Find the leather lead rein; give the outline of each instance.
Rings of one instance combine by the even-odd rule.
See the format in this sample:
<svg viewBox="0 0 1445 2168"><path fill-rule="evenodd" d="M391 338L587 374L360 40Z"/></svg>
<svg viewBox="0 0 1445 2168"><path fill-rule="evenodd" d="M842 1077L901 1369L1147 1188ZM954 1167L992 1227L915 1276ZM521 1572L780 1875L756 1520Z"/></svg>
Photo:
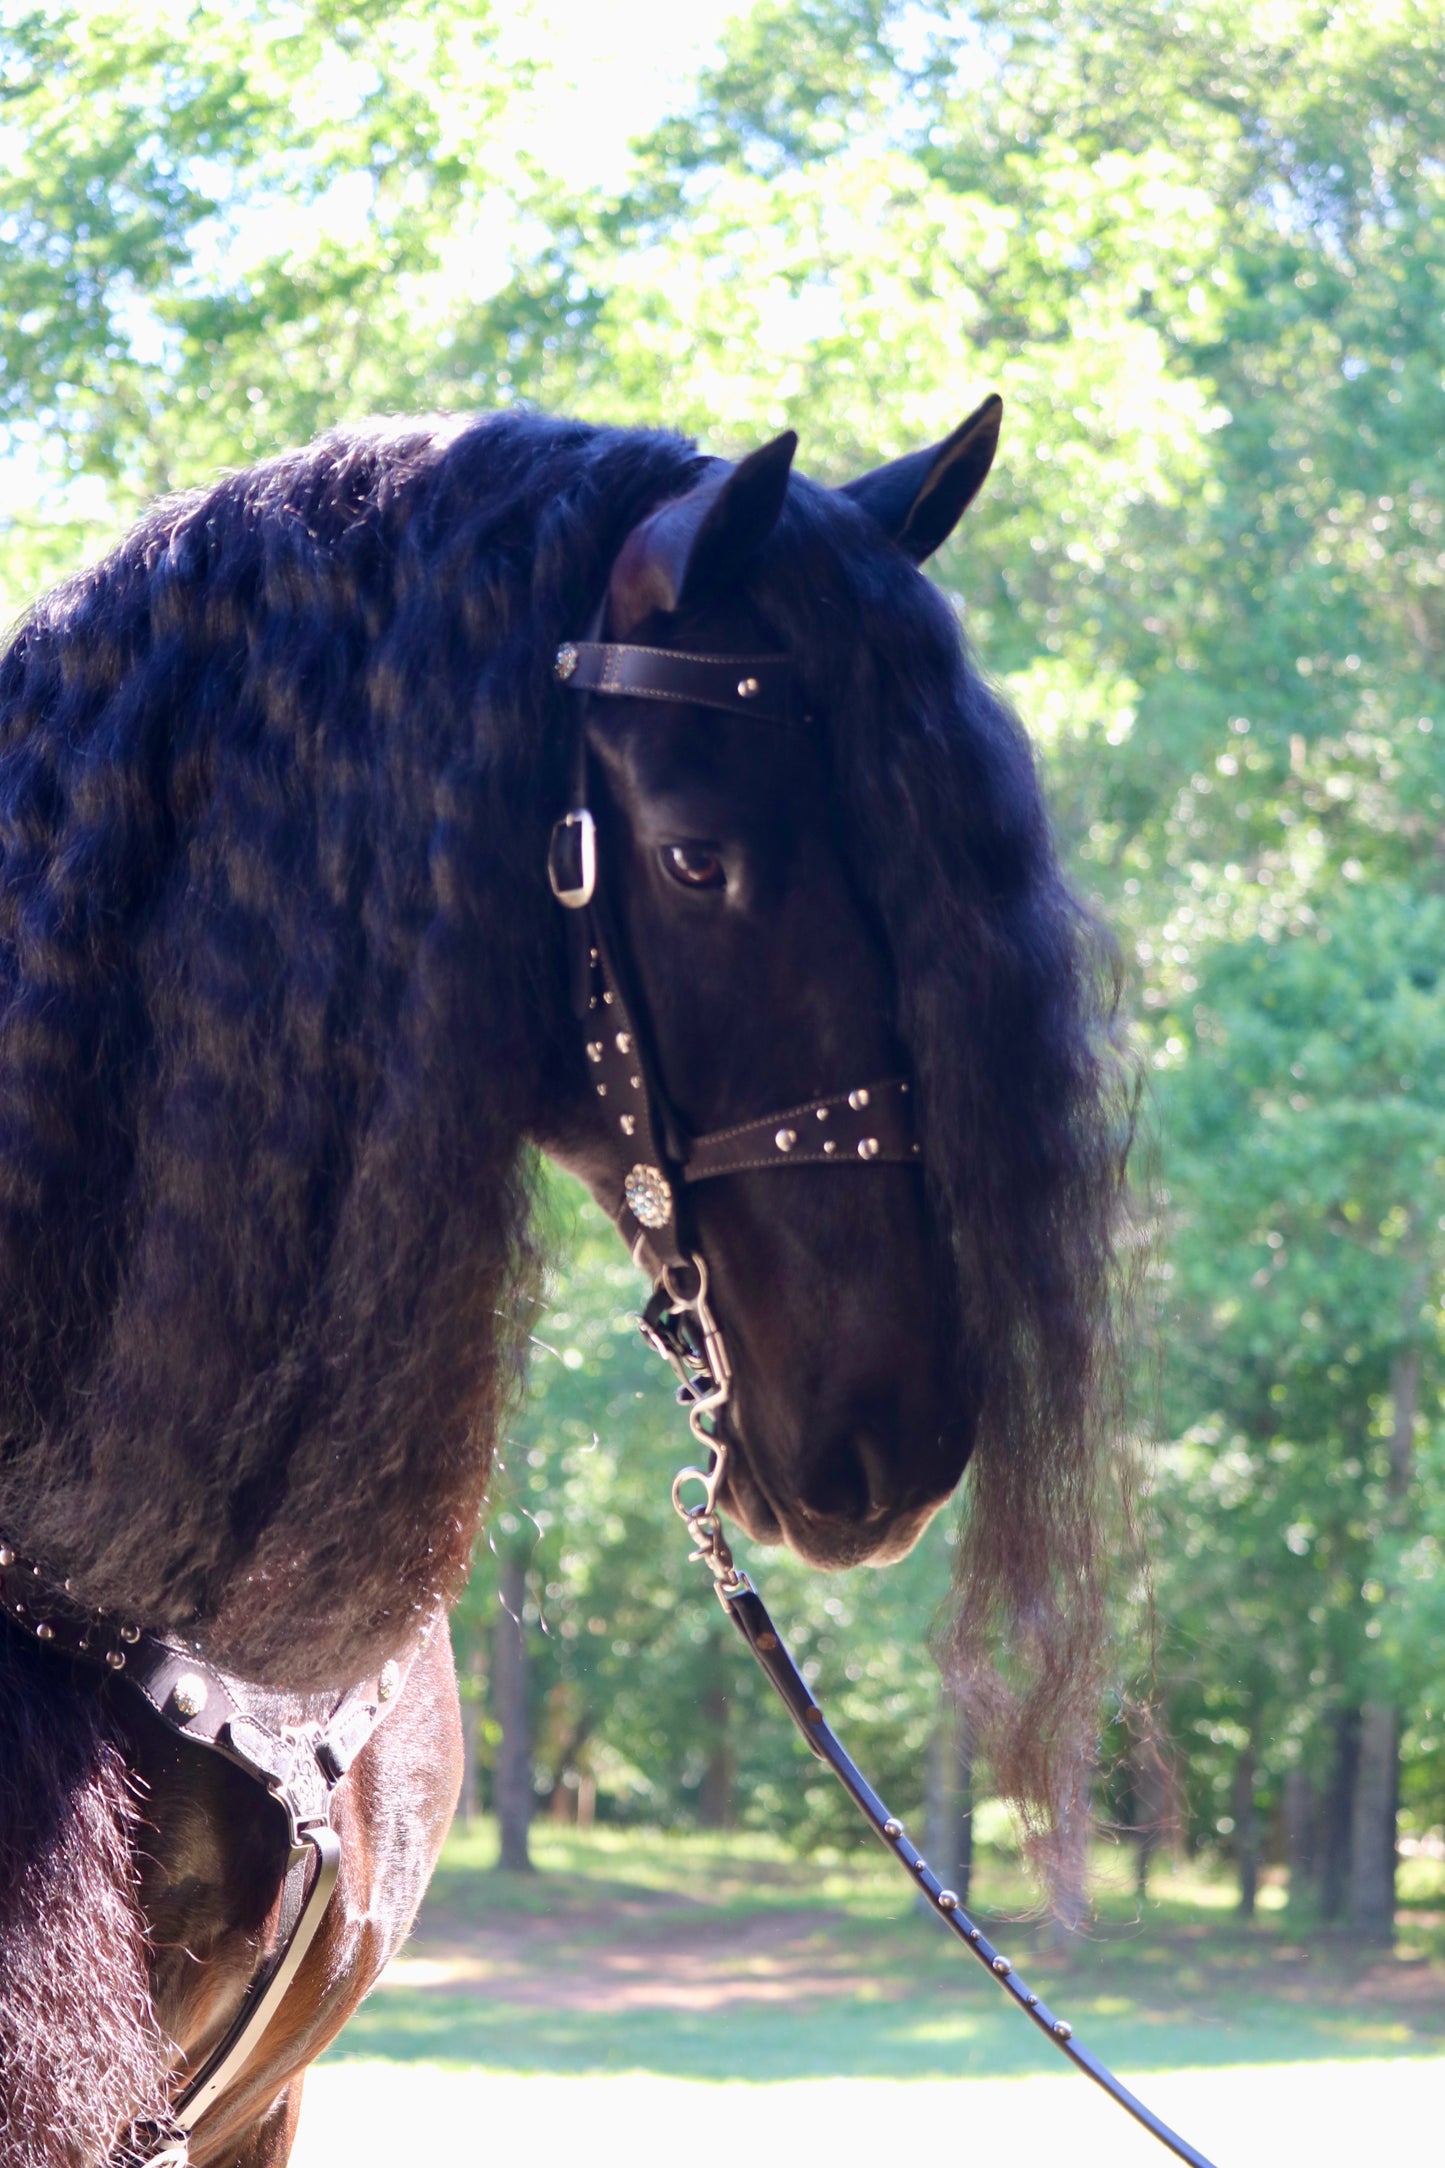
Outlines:
<svg viewBox="0 0 1445 2168"><path fill-rule="evenodd" d="M718 1504L729 1448L714 1426L730 1394L731 1370L724 1338L709 1305L706 1259L682 1240L678 1224L679 1190L702 1180L768 1167L919 1162L909 1082L901 1077L868 1084L702 1137L682 1137L647 1061L628 1008L606 914L599 906L596 828L588 805L585 724L574 740L573 804L553 829L548 872L557 900L574 915L573 988L595 1090L616 1120L620 1193L612 1215L637 1259L656 1283L640 1324L647 1343L672 1366L692 1434L709 1452L707 1468L685 1467L674 1480L672 1498L721 1602L813 1753L832 1773L940 1919L1056 2048L1189 2168L1213 2168L1209 2160L1130 2092L1026 1983L945 1888L835 1736L747 1576L737 1568L724 1538ZM553 664L557 681L572 690L594 695L683 702L779 722L791 716L786 658L711 657L587 640L562 645Z"/></svg>

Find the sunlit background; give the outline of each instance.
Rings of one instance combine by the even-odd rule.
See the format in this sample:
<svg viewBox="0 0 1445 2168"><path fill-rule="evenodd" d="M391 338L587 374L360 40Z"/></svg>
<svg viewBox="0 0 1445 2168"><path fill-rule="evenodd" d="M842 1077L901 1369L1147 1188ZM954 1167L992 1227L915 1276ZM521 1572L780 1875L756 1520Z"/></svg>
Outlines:
<svg viewBox="0 0 1445 2168"><path fill-rule="evenodd" d="M1445 989L1445 166L1443 0L1221 0L1207 10L1120 0L552 6L163 0L144 9L0 3L0 612L107 548L141 504L366 413L515 404L680 429L727 453L791 423L805 468L830 482L945 433L992 387L1005 396L1004 446L985 496L933 568L1033 733L1075 877L1117 927L1148 1076L1151 1335L1139 1381L1158 1634L1152 1689L1141 1678L1139 1616L1119 1620L1117 1692L1101 1723L1099 1927L1078 1947L1036 1936L1035 1958L1107 2053L1180 2078L1179 2115L1212 2113L1231 2160L1274 2158L1279 2101L1315 2117L1316 2158L1341 2160L1400 2073L1424 2100L1445 2025ZM687 1564L666 1502L677 1424L628 1321L638 1288L609 1231L562 1188L558 1261L529 1405L506 1449L487 1545L456 1624L471 1751L466 1812L415 1945L315 2082L328 2110L302 2132L306 2168L424 2125L416 2070L452 2066L448 2140L495 2114L510 2137L600 2111L566 2090L605 2070L653 2074L605 2111L645 2161L710 2080L758 2081L737 2113L755 2159L784 2158L825 2085L843 2130L900 2116L903 2086L922 2143L956 2142L954 2073L1022 2075L1038 2062L856 1856L842 1804L768 1709ZM893 1574L819 1579L772 1557L758 1573L846 1734L985 1913L1026 1904L1008 1825L926 1654L952 1548L943 1525ZM531 1874L496 1872L495 1777L508 1756L529 1775ZM524 1622L526 1716L498 1716L497 1649ZM1138 1745L1146 1691L1170 1740L1174 1798ZM1002 2138L1015 2109L974 2090L979 2129Z"/></svg>

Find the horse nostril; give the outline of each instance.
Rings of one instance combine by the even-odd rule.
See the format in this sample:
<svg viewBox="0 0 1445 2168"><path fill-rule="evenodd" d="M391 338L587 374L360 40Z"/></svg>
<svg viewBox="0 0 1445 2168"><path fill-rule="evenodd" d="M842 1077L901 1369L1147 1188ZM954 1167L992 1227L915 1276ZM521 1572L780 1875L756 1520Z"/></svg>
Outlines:
<svg viewBox="0 0 1445 2168"><path fill-rule="evenodd" d="M805 1511L817 1517L856 1523L875 1518L887 1510L887 1487L883 1456L871 1439L854 1434L838 1438L819 1455L799 1486L799 1500Z"/></svg>

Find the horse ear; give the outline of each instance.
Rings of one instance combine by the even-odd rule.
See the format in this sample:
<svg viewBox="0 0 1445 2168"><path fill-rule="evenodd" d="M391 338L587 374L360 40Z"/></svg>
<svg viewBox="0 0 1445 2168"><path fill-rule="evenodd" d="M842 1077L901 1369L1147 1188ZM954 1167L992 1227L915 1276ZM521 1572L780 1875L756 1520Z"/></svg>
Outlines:
<svg viewBox="0 0 1445 2168"><path fill-rule="evenodd" d="M917 565L925 561L947 538L986 478L997 448L1003 401L991 393L958 429L938 445L883 466L845 486L844 493L861 505Z"/></svg>
<svg viewBox="0 0 1445 2168"><path fill-rule="evenodd" d="M631 531L614 562L609 589L609 623L614 634L623 638L653 611L674 612L728 586L740 575L747 561L768 539L781 513L798 437L790 429L733 467L718 462L693 490L656 510Z"/></svg>

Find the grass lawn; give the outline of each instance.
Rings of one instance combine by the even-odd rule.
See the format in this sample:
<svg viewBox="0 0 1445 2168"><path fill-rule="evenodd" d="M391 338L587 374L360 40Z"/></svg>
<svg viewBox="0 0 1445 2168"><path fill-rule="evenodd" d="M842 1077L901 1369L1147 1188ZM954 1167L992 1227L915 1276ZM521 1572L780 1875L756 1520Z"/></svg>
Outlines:
<svg viewBox="0 0 1445 2168"><path fill-rule="evenodd" d="M559 2076L645 2072L672 2079L758 2081L1020 2077L1063 2063L935 1921L919 1915L905 1885L880 1855L800 1863L760 1836L707 1837L604 1829L582 1836L548 1822L535 1829L536 1876L505 1876L494 1870L495 1834L485 1825L453 1831L412 1942L328 2057L330 2064L364 2060ZM1393 1955L1362 1955L1294 1919L1274 1888L1250 1926L1234 1919L1232 1889L1195 1870L1158 1869L1142 1917L1117 1874L1101 1873L1095 1929L1058 1950L1038 1926L1016 1920L1027 1896L1010 1862L986 1854L976 1884L975 1915L1055 2009L1121 2074L1440 2056L1445 2046L1445 1874L1423 1862L1405 1870L1399 1943Z"/></svg>

